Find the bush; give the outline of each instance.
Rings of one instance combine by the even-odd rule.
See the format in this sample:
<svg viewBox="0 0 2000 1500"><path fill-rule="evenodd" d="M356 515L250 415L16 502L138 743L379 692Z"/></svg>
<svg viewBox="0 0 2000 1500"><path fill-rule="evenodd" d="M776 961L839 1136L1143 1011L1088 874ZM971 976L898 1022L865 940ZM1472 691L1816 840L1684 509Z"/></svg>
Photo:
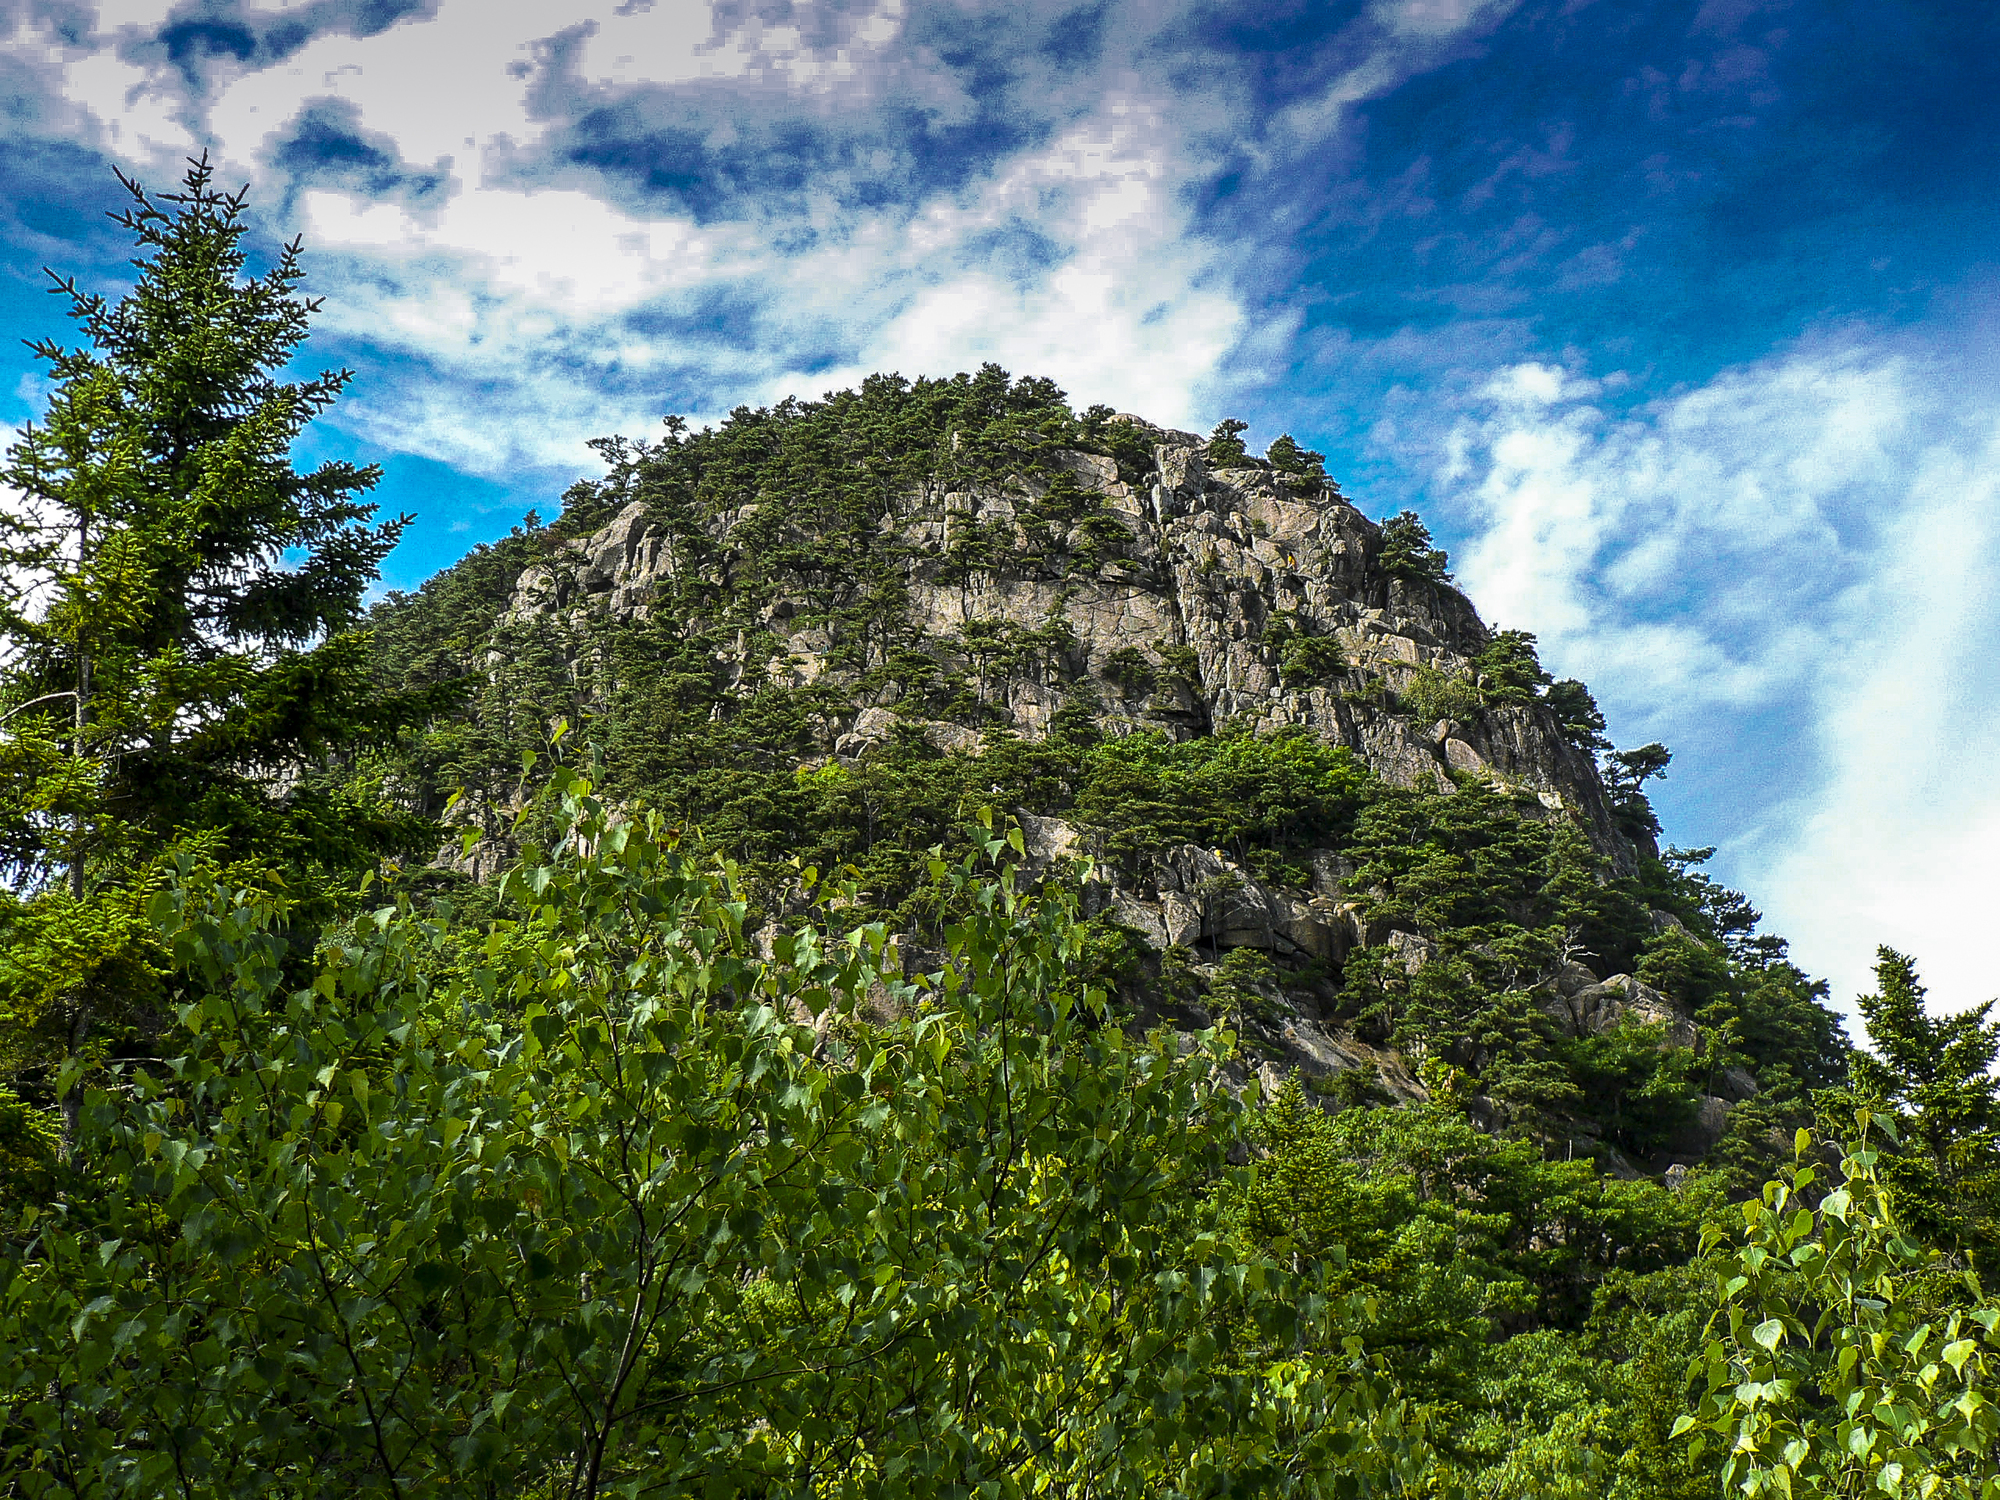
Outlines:
<svg viewBox="0 0 2000 1500"><path fill-rule="evenodd" d="M1449 719L1464 721L1476 718L1483 705L1482 695L1475 685L1463 677L1431 667L1419 667L1402 694L1403 705L1422 722L1431 723Z"/></svg>
<svg viewBox="0 0 2000 1500"><path fill-rule="evenodd" d="M1326 682L1345 670L1346 662L1338 642L1328 637L1313 637L1298 635L1289 639L1281 652L1280 677L1286 687L1301 688Z"/></svg>

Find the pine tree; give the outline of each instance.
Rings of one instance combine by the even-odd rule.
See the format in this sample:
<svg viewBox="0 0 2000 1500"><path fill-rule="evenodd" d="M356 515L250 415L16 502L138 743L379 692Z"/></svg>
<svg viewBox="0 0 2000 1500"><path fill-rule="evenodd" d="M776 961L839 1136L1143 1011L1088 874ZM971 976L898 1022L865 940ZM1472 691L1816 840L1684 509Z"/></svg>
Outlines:
<svg viewBox="0 0 2000 1500"><path fill-rule="evenodd" d="M1600 768L1615 820L1621 832L1650 854L1655 852L1654 843L1662 829L1650 800L1643 789L1648 780L1665 777L1673 752L1660 742L1652 742L1632 750L1612 752L1600 757Z"/></svg>
<svg viewBox="0 0 2000 1500"><path fill-rule="evenodd" d="M1326 479L1325 454L1302 448L1289 433L1280 435L1267 449L1266 458L1278 472L1308 479Z"/></svg>
<svg viewBox="0 0 2000 1500"><path fill-rule="evenodd" d="M1381 548L1377 558L1378 566L1391 577L1410 583L1448 583L1451 579L1448 552L1436 547L1431 532L1415 511L1407 509L1381 522Z"/></svg>
<svg viewBox="0 0 2000 1500"><path fill-rule="evenodd" d="M54 387L45 414L8 449L0 480L21 498L0 533L9 592L0 605L0 854L7 890L0 1009L15 1068L81 1057L91 1026L144 1010L162 963L140 909L173 860L194 860L311 906L386 855L434 850L435 827L399 810L353 775L355 753L423 718L449 691L383 696L374 691L366 635L356 630L363 594L410 518L379 522L363 499L381 471L335 460L303 473L292 467L291 445L352 378L344 369L289 383L281 378L320 303L300 294L300 243L285 245L263 276L245 277L245 195L217 192L207 158L191 163L179 192L157 198L120 174L132 201L113 218L137 241L136 284L115 303L50 272L82 336L79 347L33 343Z"/></svg>
<svg viewBox="0 0 2000 1500"><path fill-rule="evenodd" d="M1248 423L1233 418L1224 420L1213 429L1205 449L1205 459L1212 468L1224 468L1241 464L1246 460L1247 450L1240 434L1248 429Z"/></svg>

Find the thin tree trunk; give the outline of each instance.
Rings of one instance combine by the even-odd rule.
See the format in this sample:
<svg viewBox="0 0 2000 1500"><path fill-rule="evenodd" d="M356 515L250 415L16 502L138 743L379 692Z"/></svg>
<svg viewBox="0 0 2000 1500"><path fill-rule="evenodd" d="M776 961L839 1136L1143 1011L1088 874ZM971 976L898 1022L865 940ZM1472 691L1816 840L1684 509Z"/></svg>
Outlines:
<svg viewBox="0 0 2000 1500"><path fill-rule="evenodd" d="M83 631L83 620L80 614L77 623L77 670L74 712L74 753L80 762L85 754L92 693L91 659ZM65 1061L73 1060L81 1051L92 1021L87 980L72 993L69 1009ZM70 893L80 908L85 896L85 851L86 817L80 808L72 814L71 846L68 855ZM73 1084L61 1100L62 1127L61 1152L64 1162L74 1167L80 1143L80 1121L81 1089ZM78 575L81 582L88 560L88 520L85 516L78 521Z"/></svg>

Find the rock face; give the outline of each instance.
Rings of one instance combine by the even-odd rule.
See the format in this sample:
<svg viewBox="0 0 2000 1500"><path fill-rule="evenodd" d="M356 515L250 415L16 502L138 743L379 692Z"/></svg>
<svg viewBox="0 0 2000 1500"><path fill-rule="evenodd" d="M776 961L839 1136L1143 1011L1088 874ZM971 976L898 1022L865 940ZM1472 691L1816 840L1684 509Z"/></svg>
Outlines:
<svg viewBox="0 0 2000 1500"><path fill-rule="evenodd" d="M1451 789L1451 771L1486 776L1534 791L1549 809L1566 808L1622 874L1634 870L1632 846L1616 832L1592 757L1566 741L1551 711L1538 703L1489 708L1473 723L1424 721L1383 708L1425 669L1466 680L1489 633L1466 598L1451 587L1390 577L1379 565L1381 531L1324 481L1299 479L1256 465L1209 471L1200 438L1118 417L1152 441L1154 482L1127 484L1111 458L1077 451L1054 456L1083 491L1103 498L1101 508L1054 537L1035 513L1050 484L1042 475L950 492L927 484L902 495L881 522L883 540L906 560L900 585L908 627L917 639L960 643L970 631L1034 633L1062 621L1068 638L990 684L985 707L1030 740L1044 732L1072 682L1088 677L1101 686L1107 728L1163 728L1178 735L1204 733L1228 719L1260 730L1295 724L1356 752L1380 776L1399 785ZM684 564L666 530L634 501L601 529L519 576L509 612L516 620L586 611L643 616L659 584ZM778 644L763 667L796 683L820 680L836 636L819 612L780 597L764 613ZM859 703L833 748L852 757L903 723L916 723L943 749L969 748L978 731L898 713L893 687L877 703ZM1285 644L1304 636L1336 647L1345 669L1286 681ZM953 553L970 537L998 550L991 567L953 567ZM708 523L725 552L755 506ZM1041 565L1053 551L1101 558L1094 570Z"/></svg>
<svg viewBox="0 0 2000 1500"><path fill-rule="evenodd" d="M1635 848L1618 830L1591 754L1568 741L1552 710L1538 699L1439 719L1411 711L1412 688L1443 681L1478 703L1477 657L1493 638L1465 597L1446 584L1395 576L1382 565L1383 534L1326 481L1292 476L1253 462L1211 470L1196 436L1113 417L1151 450L1145 483L1099 453L1042 451L1035 471L977 484L917 483L886 500L874 540L894 571L874 596L891 601L895 639L976 679L980 724L956 721L909 697L886 667L889 647L854 636L851 616L785 590L735 594L756 610L718 656L731 681L839 687L822 757L853 761L897 734L920 733L941 751L979 754L983 732L998 725L1036 740L1082 685L1107 733L1161 730L1178 739L1207 734L1226 721L1261 730L1293 725L1350 750L1388 783L1453 793L1464 776L1508 784L1549 817L1571 817L1617 874L1636 873ZM1411 975L1433 955L1429 939L1368 919L1336 851L1315 852L1311 891L1278 889L1214 850L1178 844L1092 889L1088 901L1156 953L1212 988L1227 952L1249 948L1308 971L1333 975L1356 947L1381 948ZM813 537L773 531L769 503L739 505L699 519L700 536L635 500L590 535L567 540L516 579L502 624L562 629L591 620L645 620L683 577L697 575L726 599L774 536L810 550ZM1284 1004L1263 1011L1249 1056L1264 1071L1365 1077L1371 1097L1423 1098L1413 1067L1335 1023L1332 980L1288 988ZM1671 999L1623 974L1605 979L1575 963L1539 991L1544 1011L1562 1032L1585 1037L1626 1021L1662 1025L1666 1045L1695 1046L1695 1025ZM1041 864L1093 851L1093 835L1059 818L1021 815L1030 858ZM1718 1135L1731 1103L1709 1099L1687 1145ZM1203 1025L1219 1018L1197 1004L1184 1016L1168 994L1157 1013ZM1756 1092L1748 1075L1723 1084L1738 1099Z"/></svg>

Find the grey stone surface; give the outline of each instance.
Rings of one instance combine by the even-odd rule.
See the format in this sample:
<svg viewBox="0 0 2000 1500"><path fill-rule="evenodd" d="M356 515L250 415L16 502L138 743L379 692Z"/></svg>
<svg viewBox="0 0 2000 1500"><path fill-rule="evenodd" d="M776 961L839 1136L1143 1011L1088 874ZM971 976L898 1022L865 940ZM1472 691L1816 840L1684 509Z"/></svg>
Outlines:
<svg viewBox="0 0 2000 1500"><path fill-rule="evenodd" d="M1124 483L1110 458L1075 451L1055 455L1080 484L1099 493L1124 536L1094 572L1059 574L1039 567L1024 515L1043 484L1024 475L1005 485L946 492L922 485L902 496L881 521L884 538L904 549L909 622L927 638L948 643L972 620L996 620L1031 631L1062 617L1076 636L1075 650L992 686L992 704L1025 736L1042 734L1071 681L1091 677L1104 693L1106 728L1199 733L1226 719L1265 729L1294 724L1350 749L1396 784L1451 790L1448 771L1490 777L1534 792L1546 808L1572 808L1595 845L1627 873L1635 869L1630 846L1616 834L1592 758L1563 739L1550 712L1536 704L1493 709L1477 725L1420 723L1364 698L1371 682L1400 693L1421 666L1463 674L1488 637L1471 604L1453 588L1390 580L1376 567L1380 530L1328 486L1299 482L1255 464L1210 472L1196 437L1120 417L1153 440L1159 473L1143 492ZM634 501L600 529L519 576L508 612L515 619L574 617L580 610L643 616L658 584L682 566L670 536ZM766 613L783 646L769 662L731 661L730 671L804 683L821 679L832 640L791 601L780 599ZM1284 683L1280 649L1263 641L1268 625L1281 614L1291 630L1336 640L1349 669L1326 683ZM963 579L940 565L959 528L1001 528L1013 543L1009 562ZM1155 691L1128 700L1112 686L1109 659L1134 650L1155 666ZM847 726L835 753L861 754L887 731L873 718ZM977 739L934 724L925 729L942 749L973 749ZM756 506L716 516L711 529L724 543ZM1166 655L1189 651L1196 670L1182 681L1167 670Z"/></svg>
<svg viewBox="0 0 2000 1500"><path fill-rule="evenodd" d="M908 627L947 659L972 621L1002 621L1029 632L1065 620L1075 644L979 686L991 714L1027 738L1040 736L1078 682L1094 685L1108 733L1157 728L1184 738L1230 722L1261 730L1293 725L1350 750L1391 783L1453 792L1455 774L1518 787L1542 816L1573 816L1616 873L1636 873L1633 847L1617 833L1591 754L1566 742L1551 711L1537 704L1490 708L1469 722L1421 720L1394 707L1421 668L1466 676L1490 635L1465 597L1450 587L1392 580L1379 569L1380 530L1328 485L1295 481L1254 463L1211 472L1199 437L1119 416L1152 444L1158 471L1142 486L1124 482L1113 459L1074 451L1054 456L1080 485L1104 497L1094 541L1101 564L1087 571L1047 563L1028 525L1044 482L1027 477L962 491L921 484L893 500L880 521L881 539L902 559ZM1288 963L1320 962L1330 973L1357 945L1384 945L1409 974L1434 955L1427 939L1362 917L1351 864L1330 850L1313 853L1309 887L1279 890L1214 850L1187 845L1160 851L1138 872L1099 870L1089 909L1124 925L1154 950L1183 950L1207 973L1229 947L1257 947ZM561 630L595 617L643 618L662 583L689 563L638 502L519 575L506 614L514 623ZM1603 979L1573 961L1541 981L1542 1004L1559 1027L1581 1037L1627 1021L1662 1024L1669 1045L1695 1046L1696 1028L1672 1000L1625 974ZM1316 1076L1369 1068L1394 1098L1419 1099L1424 1091L1397 1053L1369 1046L1304 1003L1265 1030L1274 1057ZM801 599L778 598L761 615L778 644L769 658L749 659L751 637L739 637L722 662L732 679L841 684L841 643ZM902 730L918 731L944 752L979 754L981 733L969 725L911 717L892 687L875 693L828 734L827 751L855 759ZM1336 641L1347 667L1321 683L1284 682L1275 620L1289 632ZM1092 857L1093 838L1062 819L1020 817L1032 865ZM972 525L1005 538L1000 566L965 577L945 565L945 552ZM1754 1096L1757 1081L1738 1068L1719 1075L1696 1134L1718 1134L1732 1101ZM1155 679L1128 692L1110 663L1136 651ZM748 506L712 518L711 538L724 544L761 506ZM509 809L460 808L478 827L503 821Z"/></svg>

